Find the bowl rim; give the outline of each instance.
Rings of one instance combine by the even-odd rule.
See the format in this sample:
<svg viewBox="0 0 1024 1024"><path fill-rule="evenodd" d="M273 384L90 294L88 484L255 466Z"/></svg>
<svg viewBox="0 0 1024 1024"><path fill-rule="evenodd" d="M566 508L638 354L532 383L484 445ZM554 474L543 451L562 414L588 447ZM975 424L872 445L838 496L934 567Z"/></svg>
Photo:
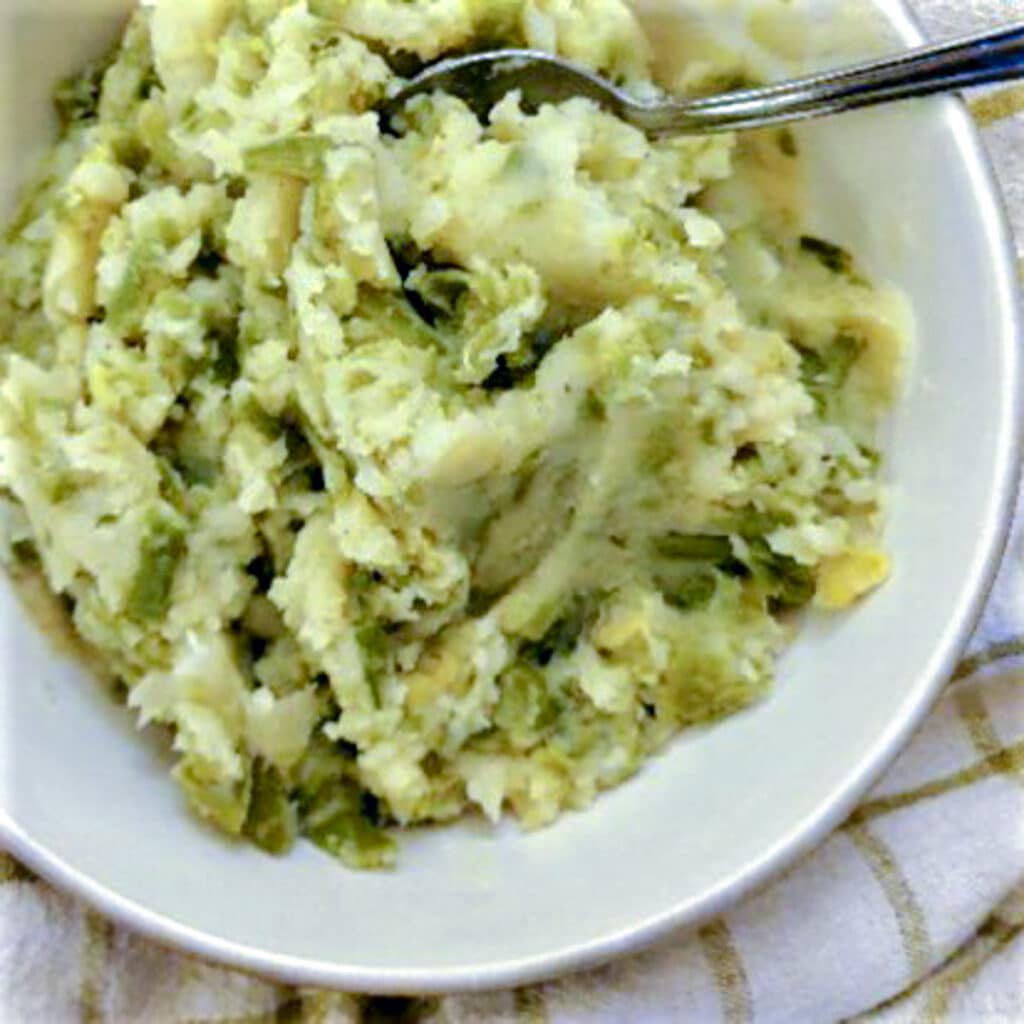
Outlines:
<svg viewBox="0 0 1024 1024"><path fill-rule="evenodd" d="M964 102L957 98L940 99L944 123L955 140L979 205L992 259L993 281L999 294L1005 354L1009 369L1003 384L1003 413L998 442L998 477L990 519L979 539L976 556L962 590L964 598L956 625L947 631L922 676L915 703L879 737L835 795L752 862L699 897L680 902L629 927L558 951L481 966L445 968L365 968L272 953L211 935L149 909L88 877L31 837L0 808L0 843L16 858L55 887L76 896L119 925L156 942L262 978L292 985L388 995L476 992L527 985L596 966L648 946L680 930L694 927L730 908L818 846L849 816L865 793L903 749L934 704L953 671L981 615L1000 566L1010 534L1021 477L1024 448L1024 364L1017 343L1024 341L1024 314L1016 272L1017 256L1004 198L990 157ZM907 0L876 0L876 7L906 45L922 44L926 37Z"/></svg>

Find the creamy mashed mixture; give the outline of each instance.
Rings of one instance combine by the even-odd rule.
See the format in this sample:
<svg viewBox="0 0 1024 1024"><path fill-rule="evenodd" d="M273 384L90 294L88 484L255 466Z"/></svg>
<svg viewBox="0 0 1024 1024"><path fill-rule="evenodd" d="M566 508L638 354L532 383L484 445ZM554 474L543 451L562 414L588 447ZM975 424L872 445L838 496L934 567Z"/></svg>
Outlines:
<svg viewBox="0 0 1024 1024"><path fill-rule="evenodd" d="M651 140L582 99L528 113L511 94L484 123L448 95L418 98L388 134L372 110L404 76L439 55L503 43L552 49L649 94L649 51L630 10L619 0L167 0L138 11L113 55L58 90L64 135L6 237L0 264L0 478L8 562L36 565L70 610L74 627L121 683L140 720L173 729L177 779L200 816L277 852L301 833L354 866L386 866L395 856L391 827L451 821L474 809L538 828L627 778L683 728L734 713L766 693L796 608L843 609L885 579L876 427L893 395L902 341L900 300L870 284L844 249L804 234L780 187L799 158L792 134Z"/></svg>

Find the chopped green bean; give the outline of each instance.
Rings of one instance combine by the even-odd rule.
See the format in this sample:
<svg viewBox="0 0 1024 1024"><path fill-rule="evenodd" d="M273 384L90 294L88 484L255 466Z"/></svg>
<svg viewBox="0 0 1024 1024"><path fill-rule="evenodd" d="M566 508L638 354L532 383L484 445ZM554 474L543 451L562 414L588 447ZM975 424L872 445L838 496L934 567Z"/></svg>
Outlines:
<svg viewBox="0 0 1024 1024"><path fill-rule="evenodd" d="M816 583L813 571L790 557L773 551L765 541L755 541L750 544L751 569L767 588L773 610L793 610L804 606L812 600L816 592Z"/></svg>
<svg viewBox="0 0 1024 1024"><path fill-rule="evenodd" d="M728 536L704 535L689 535L672 532L658 537L655 541L655 551L664 558L711 562L716 563L728 559L732 554L732 546Z"/></svg>
<svg viewBox="0 0 1024 1024"><path fill-rule="evenodd" d="M845 385L853 368L862 354L865 346L863 340L847 333L840 333L831 344L822 349L799 348L801 359L801 379L806 389L813 398L820 411L826 411L830 399Z"/></svg>
<svg viewBox="0 0 1024 1024"><path fill-rule="evenodd" d="M558 719L559 707L557 698L550 693L543 674L534 668L515 666L504 673L499 682L501 693L495 712L495 725L506 732L517 749L528 749L537 744Z"/></svg>
<svg viewBox="0 0 1024 1024"><path fill-rule="evenodd" d="M246 170L250 172L284 175L312 181L321 175L325 156L333 144L329 138L309 133L301 133L248 149L244 155Z"/></svg>
<svg viewBox="0 0 1024 1024"><path fill-rule="evenodd" d="M351 867L362 869L378 869L392 867L395 857L395 842L386 832L371 821L367 813L371 804L364 799L364 792L351 780L341 780L323 785L302 805L302 831L316 844Z"/></svg>
<svg viewBox="0 0 1024 1024"><path fill-rule="evenodd" d="M185 534L181 526L165 517L158 517L153 523L141 546L139 564L127 601L128 612L135 618L144 621L153 621L162 617L167 610L176 571L186 549Z"/></svg>
<svg viewBox="0 0 1024 1024"><path fill-rule="evenodd" d="M722 530L748 540L763 537L782 527L793 525L793 517L784 511L758 509L752 506L733 513L722 522Z"/></svg>
<svg viewBox="0 0 1024 1024"><path fill-rule="evenodd" d="M184 791L193 809L202 817L212 822L232 835L240 834L246 818L250 800L251 777L248 771L241 780L218 778L200 758L187 754L175 767L173 775Z"/></svg>
<svg viewBox="0 0 1024 1024"><path fill-rule="evenodd" d="M286 853L292 846L297 832L297 813L289 798L284 781L279 771L261 758L256 758L253 765L252 788L243 834L265 850L274 854Z"/></svg>

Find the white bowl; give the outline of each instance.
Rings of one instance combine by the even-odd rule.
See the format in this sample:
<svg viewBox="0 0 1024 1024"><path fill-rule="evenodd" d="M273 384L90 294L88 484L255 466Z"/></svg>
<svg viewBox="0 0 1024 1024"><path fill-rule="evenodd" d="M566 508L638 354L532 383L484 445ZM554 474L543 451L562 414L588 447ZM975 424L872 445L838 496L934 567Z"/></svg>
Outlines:
<svg viewBox="0 0 1024 1024"><path fill-rule="evenodd" d="M855 247L876 275L904 287L917 309L919 338L906 396L893 421L890 447L894 495L889 540L897 565L892 583L851 614L809 627L781 665L777 690L768 702L705 733L684 737L637 778L583 813L535 836L469 825L416 835L404 844L398 871L380 875L350 873L306 843L282 860L222 840L195 824L169 778L160 748L136 735L128 714L33 627L7 585L0 588L0 693L5 756L0 799L3 843L32 868L132 928L199 954L299 983L378 992L415 992L496 987L522 983L601 961L713 915L807 851L836 827L909 736L943 684L975 622L1001 553L1016 486L1021 418L1020 340L1014 262L996 188L975 132L961 106L948 99L819 123L800 137L811 161L815 227ZM117 31L107 14L130 5L0 0L0 89L0 185L8 190L52 136L46 97L54 77L73 68ZM911 44L920 37L898 0L876 0L899 37Z"/></svg>

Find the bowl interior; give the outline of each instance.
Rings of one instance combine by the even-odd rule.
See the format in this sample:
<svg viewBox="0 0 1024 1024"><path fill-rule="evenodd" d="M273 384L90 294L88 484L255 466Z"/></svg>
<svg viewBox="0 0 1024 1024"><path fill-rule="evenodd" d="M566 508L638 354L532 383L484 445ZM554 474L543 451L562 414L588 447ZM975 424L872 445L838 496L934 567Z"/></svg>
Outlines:
<svg viewBox="0 0 1024 1024"><path fill-rule="evenodd" d="M1018 380L1009 258L989 179L965 116L953 102L936 101L831 120L800 131L809 164L812 226L863 254L873 274L902 286L917 310L918 338L906 394L891 426L892 515L887 538L897 566L892 583L850 615L811 624L781 664L776 692L766 703L709 731L684 737L632 782L603 798L595 808L534 836L472 825L415 835L404 846L398 871L384 875L350 873L305 844L281 861L221 840L194 823L169 778L158 745L140 739L125 712L30 623L6 581L0 587L0 696L5 760L0 797L9 841L30 862L135 926L202 952L301 981L383 991L499 985L587 962L716 909L834 826L924 709L965 636L1001 544L1016 451ZM102 48L130 3L56 5L0 0L0 205L4 206L53 131L46 100L53 80ZM905 39L912 31L896 2L877 3Z"/></svg>

